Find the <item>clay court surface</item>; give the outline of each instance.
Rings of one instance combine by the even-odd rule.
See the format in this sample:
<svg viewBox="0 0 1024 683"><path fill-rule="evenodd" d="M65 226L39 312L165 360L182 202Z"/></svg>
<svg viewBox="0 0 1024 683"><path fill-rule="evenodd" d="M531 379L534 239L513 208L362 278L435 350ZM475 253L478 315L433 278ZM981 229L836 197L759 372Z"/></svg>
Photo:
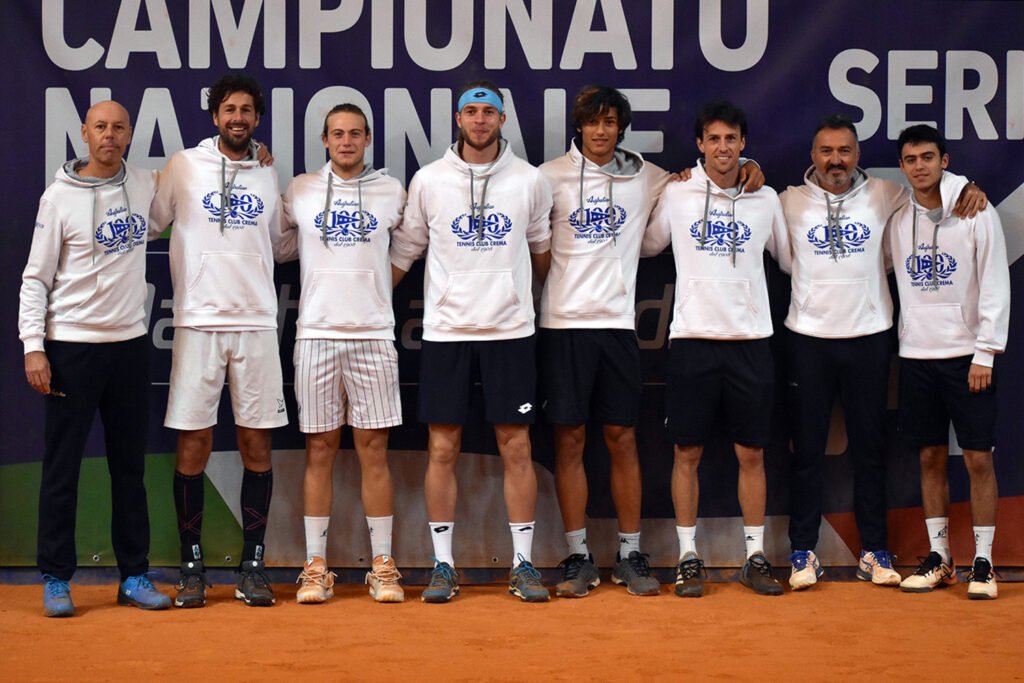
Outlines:
<svg viewBox="0 0 1024 683"><path fill-rule="evenodd" d="M463 594L449 605L420 604L420 587L409 587L405 604L374 604L359 585L342 586L333 602L318 606L296 606L293 586L277 585L278 606L251 609L234 600L230 586L215 586L205 609L149 613L115 604L115 585L72 585L78 616L66 620L41 617L41 586L0 586L0 678L6 681L57 680L375 680L669 680L688 676L758 680L1011 680L1024 678L1024 584L1002 583L1000 599L990 602L967 601L964 585L926 595L910 595L853 582L829 582L804 593L773 598L757 596L735 583L714 584L702 600L678 600L665 585L659 598L637 598L605 583L587 599L536 605L521 604L497 585L463 587Z"/></svg>

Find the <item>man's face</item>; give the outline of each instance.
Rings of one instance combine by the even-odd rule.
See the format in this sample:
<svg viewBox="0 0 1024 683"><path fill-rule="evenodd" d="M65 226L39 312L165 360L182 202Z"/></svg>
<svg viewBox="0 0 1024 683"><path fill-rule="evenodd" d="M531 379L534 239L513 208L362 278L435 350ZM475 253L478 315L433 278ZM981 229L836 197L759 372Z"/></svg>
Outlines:
<svg viewBox="0 0 1024 683"><path fill-rule="evenodd" d="M322 139L334 165L343 172L357 170L363 166L365 152L371 143L371 137L366 131L366 121L358 113L342 111L330 116L327 123L327 134Z"/></svg>
<svg viewBox="0 0 1024 683"><path fill-rule="evenodd" d="M949 158L948 154L941 154L935 142L923 142L921 143L907 143L902 146L900 158L900 168L916 192L928 191L937 186L941 179L943 171L948 165Z"/></svg>
<svg viewBox="0 0 1024 683"><path fill-rule="evenodd" d="M456 113L456 122L462 133L465 143L477 150L484 150L499 140L501 128L505 120L505 115L501 113L492 105L484 103L468 103L461 111Z"/></svg>
<svg viewBox="0 0 1024 683"><path fill-rule="evenodd" d="M618 112L614 109L608 109L603 111L593 120L583 124L580 131L584 155L592 160L609 158L613 153L618 140L620 126Z"/></svg>
<svg viewBox="0 0 1024 683"><path fill-rule="evenodd" d="M90 159L107 166L117 165L123 157L126 147L131 142L132 131L127 111L120 105L115 102L104 102L91 107L81 130L83 140L88 146Z"/></svg>
<svg viewBox="0 0 1024 683"><path fill-rule="evenodd" d="M836 194L847 191L851 187L853 175L859 163L860 155L858 142L853 132L846 128L832 129L824 128L816 134L812 145L811 158L815 169L814 176L816 181L823 189Z"/></svg>
<svg viewBox="0 0 1024 683"><path fill-rule="evenodd" d="M703 138L696 141L699 149L704 155L705 167L710 170L719 174L728 174L738 168L740 155L745 146L745 138L742 134L739 126L730 125L720 121L712 121L703 129Z"/></svg>
<svg viewBox="0 0 1024 683"><path fill-rule="evenodd" d="M213 113L213 120L218 129L222 143L229 149L239 153L247 150L255 130L261 120L255 109L253 97L249 93L238 91L229 94L219 105L217 111Z"/></svg>

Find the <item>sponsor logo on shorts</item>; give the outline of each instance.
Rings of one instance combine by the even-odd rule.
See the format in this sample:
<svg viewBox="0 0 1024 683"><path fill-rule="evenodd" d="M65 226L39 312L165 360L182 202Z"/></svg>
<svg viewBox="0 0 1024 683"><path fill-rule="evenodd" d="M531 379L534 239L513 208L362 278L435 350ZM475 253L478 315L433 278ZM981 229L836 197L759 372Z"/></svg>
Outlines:
<svg viewBox="0 0 1024 683"><path fill-rule="evenodd" d="M584 240L589 244L601 243L618 236L627 217L627 213L624 208L618 205L609 206L609 201L607 197L599 196L590 196L586 198L585 206L577 209L570 214L568 221L574 230L574 239Z"/></svg>
<svg viewBox="0 0 1024 683"><path fill-rule="evenodd" d="M860 222L850 222L845 224L829 225L819 224L810 229L806 235L807 241L815 247L814 254L820 256L846 258L854 254L863 252L867 249L863 246L871 237L871 231L869 227Z"/></svg>
<svg viewBox="0 0 1024 683"><path fill-rule="evenodd" d="M255 193L247 192L245 186L235 184L228 197L228 204L224 212L224 229L239 230L258 225L257 218L261 215L265 207L263 200ZM209 222L219 224L221 219L221 210L222 192L214 191L205 195L202 199L202 205L207 211L209 215Z"/></svg>
<svg viewBox="0 0 1024 683"><path fill-rule="evenodd" d="M524 415L528 413L533 409L533 404L527 402L518 407L518 412Z"/></svg>
<svg viewBox="0 0 1024 683"><path fill-rule="evenodd" d="M328 212L326 227L326 234L328 242L340 246L352 246L360 244L367 244L371 242L370 234L380 226L377 217L367 210L360 210L357 204L350 201L340 200L335 203L335 208ZM313 220L318 233L324 230L324 212L319 212ZM340 208L350 204L352 208Z"/></svg>
<svg viewBox="0 0 1024 683"><path fill-rule="evenodd" d="M749 241L752 235L751 228L741 221L734 220L731 212L714 209L709 214L705 233L703 219L694 222L690 229L690 234L695 243L695 250L714 256L729 256L734 252L738 254L745 253L744 244Z"/></svg>
<svg viewBox="0 0 1024 683"><path fill-rule="evenodd" d="M958 264L955 258L950 254L943 252L936 253L933 261L931 245L919 244L917 255L908 257L905 262L905 267L912 287L919 288L923 291L935 291L942 287L954 285L952 276L957 270Z"/></svg>
<svg viewBox="0 0 1024 683"><path fill-rule="evenodd" d="M102 253L106 255L126 252L136 247L144 245L147 231L147 222L144 216L136 213L128 214L127 207L111 208L106 213L108 219L100 224L94 232L94 239L107 249Z"/></svg>
<svg viewBox="0 0 1024 683"><path fill-rule="evenodd" d="M277 413L280 414L285 412L285 401L280 398L276 399L277 403Z"/></svg>
<svg viewBox="0 0 1024 683"><path fill-rule="evenodd" d="M451 224L451 230L458 239L457 246L468 248L472 251L489 251L497 247L508 246L505 237L512 231L512 221L506 214L493 210L493 205L485 205L481 215L480 208L474 205L473 213L461 213Z"/></svg>

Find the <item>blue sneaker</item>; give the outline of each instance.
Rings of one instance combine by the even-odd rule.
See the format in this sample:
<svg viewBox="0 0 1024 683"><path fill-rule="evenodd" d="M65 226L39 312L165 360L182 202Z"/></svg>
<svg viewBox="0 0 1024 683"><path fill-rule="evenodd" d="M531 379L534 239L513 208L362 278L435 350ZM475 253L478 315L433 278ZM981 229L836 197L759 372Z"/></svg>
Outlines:
<svg viewBox="0 0 1024 683"><path fill-rule="evenodd" d="M437 562L432 572L429 584L421 595L421 601L428 603L446 603L459 594L458 574L454 568L446 562Z"/></svg>
<svg viewBox="0 0 1024 683"><path fill-rule="evenodd" d="M814 552L809 550L795 550L789 557L791 565L791 575L788 581L793 591L802 590L814 585L823 574L819 561Z"/></svg>
<svg viewBox="0 0 1024 683"><path fill-rule="evenodd" d="M146 610L162 610L167 609L172 605L169 597L159 592L145 574L128 577L120 583L118 592L117 601L119 605L134 606Z"/></svg>
<svg viewBox="0 0 1024 683"><path fill-rule="evenodd" d="M44 616L49 617L70 617L74 615L75 608L71 598L69 582L47 574L43 576L45 582L44 591Z"/></svg>
<svg viewBox="0 0 1024 683"><path fill-rule="evenodd" d="M542 585L540 572L529 562L524 560L511 570L509 584L509 593L514 595L526 602L546 602L550 600L550 594L547 588Z"/></svg>

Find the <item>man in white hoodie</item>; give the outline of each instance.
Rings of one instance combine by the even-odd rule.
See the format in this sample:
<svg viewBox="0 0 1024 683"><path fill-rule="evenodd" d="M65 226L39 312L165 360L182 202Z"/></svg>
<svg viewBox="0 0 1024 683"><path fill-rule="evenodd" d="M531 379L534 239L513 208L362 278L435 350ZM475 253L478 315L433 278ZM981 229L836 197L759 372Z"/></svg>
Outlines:
<svg viewBox="0 0 1024 683"><path fill-rule="evenodd" d="M399 181L365 163L365 153L373 140L365 113L355 104L339 104L326 115L321 139L331 158L321 169L295 178L283 197L285 229L278 260L300 259L302 284L294 356L299 429L306 434L307 457L304 484L304 520L307 556L296 597L297 603L322 603L333 595L334 575L326 565L327 534L331 508L334 462L339 448L342 424L350 424L362 474L362 502L370 534L372 565L365 578L372 596L379 602L402 602L404 594L391 549L393 520L393 486L387 460L388 429L402 423L389 254L390 232L400 223L406 195Z"/></svg>
<svg viewBox="0 0 1024 683"><path fill-rule="evenodd" d="M856 577L880 586L896 586L900 581L887 548L886 463L888 451L885 428L892 342L889 331L892 325L893 307L886 276L889 257L884 231L887 219L908 200L903 186L869 175L858 166L860 155L855 125L848 116L836 114L823 118L815 131L811 151L812 166L805 172L803 185L790 187L780 196L790 233L792 296L787 319L787 394L793 449L790 496L791 587L798 591L814 585L823 572L815 552L821 523L825 456L833 405L838 395L843 407L849 454L853 467L854 511L862 545ZM962 197L963 211L974 211L974 203L985 198L973 185Z"/></svg>
<svg viewBox="0 0 1024 683"><path fill-rule="evenodd" d="M949 493L947 476L949 427L952 420L970 479L970 501L976 550L967 593L970 599L995 599L998 593L991 560L998 496L993 458L997 405L993 366L995 356L1006 349L1010 308L1010 286L1006 248L999 216L991 206L968 220L956 216L954 206L968 180L945 170L949 163L945 138L932 126L914 125L902 131L897 141L900 167L913 188L912 201L892 218L889 236L900 298L900 382L899 429L902 437L920 450L922 503L931 549L914 574L899 584L904 592L924 592L956 583L955 564L950 552L948 519Z"/></svg>
<svg viewBox="0 0 1024 683"><path fill-rule="evenodd" d="M430 584L421 597L426 602L447 602L459 592L451 544L456 502L455 462L460 451L463 425L469 420L474 371L479 371L486 420L492 423L505 470L505 498L513 541L513 558L509 592L528 602L548 601L550 596L531 560L537 489L528 428L534 417L536 379L532 282L535 273L543 279L550 263L550 190L539 170L515 156L500 134L505 119L503 96L495 84L477 80L459 91L456 119L460 136L441 159L421 168L412 179L403 225L392 234L391 259L396 283L425 252L423 342L420 358L419 420L430 424L425 496L436 562Z"/></svg>
<svg viewBox="0 0 1024 683"><path fill-rule="evenodd" d="M149 367L145 317L146 292L145 267L147 237L157 236L146 221L156 186L154 173L129 167L122 158L132 133L128 112L117 102L105 101L90 107L80 132L90 155L64 163L41 198L20 295L19 328L25 351L26 379L45 399L44 450L39 500L38 565L44 579L44 614L54 618L74 615L69 583L76 568L75 527L79 473L87 439L97 410L103 423L107 458L111 477L112 543L121 577L117 603L149 609L168 609L171 600L157 591L147 577L150 535L146 492L143 479L148 417Z"/></svg>
<svg viewBox="0 0 1024 683"><path fill-rule="evenodd" d="M698 500L697 468L716 417L723 415L739 462L738 498L742 514L747 559L741 571L740 582L761 595L780 595L783 589L773 577L763 547L766 488L763 448L770 442L774 379L773 361L767 338L773 333L763 255L766 250L787 267L789 255L788 235L778 197L769 186L747 194L739 182L740 153L746 145L747 121L744 112L729 102L711 102L700 109L694 127L695 141L703 156L688 182L668 185L654 211L641 247L641 256L654 256L672 244L677 277L666 390L666 428L675 445L672 488L680 550L675 593L681 597L703 596L703 563L695 547Z"/></svg>
<svg viewBox="0 0 1024 683"><path fill-rule="evenodd" d="M170 265L174 292L172 365L165 426L179 430L173 489L178 520L182 562L176 607L203 607L206 581L201 544L204 480L203 473L211 453L213 433L226 374L244 470L241 488L243 544L235 597L252 606L271 606L275 600L264 570L264 539L272 489L270 429L287 424L277 337L277 299L273 281L273 245L280 242L280 195L275 170L259 166L251 138L265 107L259 84L247 75L228 74L209 89L208 106L219 134L172 156L160 177L160 186L152 208L152 220L160 229L174 222L170 240Z"/></svg>

